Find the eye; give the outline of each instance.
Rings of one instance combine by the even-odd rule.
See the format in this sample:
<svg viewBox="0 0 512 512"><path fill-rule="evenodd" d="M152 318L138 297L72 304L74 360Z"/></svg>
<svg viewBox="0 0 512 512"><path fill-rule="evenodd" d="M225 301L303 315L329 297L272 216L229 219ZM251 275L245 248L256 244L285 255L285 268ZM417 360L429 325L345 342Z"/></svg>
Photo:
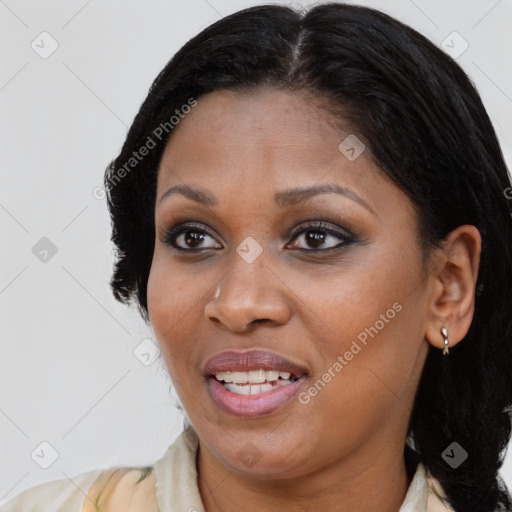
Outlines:
<svg viewBox="0 0 512 512"><path fill-rule="evenodd" d="M305 223L301 224L292 234L295 241L302 239L306 245L306 248L297 247L297 242L294 243L292 248L297 248L308 251L312 251L336 249L349 245L355 241L355 237L351 234L333 228L328 224L324 222L317 222ZM341 240L341 243L335 243L337 240Z"/></svg>
<svg viewBox="0 0 512 512"><path fill-rule="evenodd" d="M203 247L200 246L209 238L214 240L213 236L208 231L198 226L202 226L201 224L191 223L186 224L180 224L174 227L169 227L165 230L161 241L179 250L186 251L198 251L204 249L217 249L222 248L222 245L215 241L214 243Z"/></svg>
<svg viewBox="0 0 512 512"><path fill-rule="evenodd" d="M315 221L301 224L289 235L293 237L292 248L307 251L326 251L341 248L355 242L355 236L348 231L347 232L332 228L330 224L320 221ZM162 242L171 246L180 251L195 252L210 249L220 249L223 247L205 227L202 223L191 223L172 225L164 229L161 239ZM297 247L297 240L303 239L305 247ZM207 244L209 239L213 241ZM342 241L336 244L336 240Z"/></svg>

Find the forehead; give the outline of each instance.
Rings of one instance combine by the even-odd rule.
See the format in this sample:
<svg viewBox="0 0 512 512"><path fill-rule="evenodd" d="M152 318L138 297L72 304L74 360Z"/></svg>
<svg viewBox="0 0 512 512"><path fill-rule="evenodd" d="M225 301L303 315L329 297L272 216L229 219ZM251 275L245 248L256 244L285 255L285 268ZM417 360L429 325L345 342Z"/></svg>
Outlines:
<svg viewBox="0 0 512 512"><path fill-rule="evenodd" d="M298 181L319 182L329 173L328 179L341 170L353 174L352 178L361 184L375 177L376 169L367 156L369 151L365 150L357 160L350 161L339 147L348 136L355 137L344 121L333 122L334 116L328 116L327 111L319 108L320 99L272 89L265 89L247 93L222 90L211 93L199 98L197 106L181 120L172 133L162 159L159 171L159 188L183 181L201 183L233 184L258 185L265 181L290 185Z"/></svg>

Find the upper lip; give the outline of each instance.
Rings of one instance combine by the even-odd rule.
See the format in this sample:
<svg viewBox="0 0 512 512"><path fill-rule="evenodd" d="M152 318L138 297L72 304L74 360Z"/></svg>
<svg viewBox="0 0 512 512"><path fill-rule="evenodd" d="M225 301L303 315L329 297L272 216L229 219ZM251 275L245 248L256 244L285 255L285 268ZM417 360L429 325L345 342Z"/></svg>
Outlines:
<svg viewBox="0 0 512 512"><path fill-rule="evenodd" d="M237 351L229 350L220 353L210 358L206 363L203 370L206 375L212 376L219 372L226 371L246 371L262 369L267 370L275 370L284 372L288 372L299 377L303 374L308 372L307 368L288 359L274 352L263 350Z"/></svg>

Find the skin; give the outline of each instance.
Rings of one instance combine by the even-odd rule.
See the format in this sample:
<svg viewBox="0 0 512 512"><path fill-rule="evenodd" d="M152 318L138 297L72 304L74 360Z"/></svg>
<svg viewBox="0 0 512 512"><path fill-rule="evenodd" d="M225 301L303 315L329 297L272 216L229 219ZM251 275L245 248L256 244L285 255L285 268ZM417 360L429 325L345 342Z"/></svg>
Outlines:
<svg viewBox="0 0 512 512"><path fill-rule="evenodd" d="M463 225L449 235L442 247L433 251L424 266L418 239L417 219L410 199L370 161L368 149L351 162L337 148L351 131L335 125L313 106L315 99L271 89L248 93L217 91L199 98L197 106L174 128L159 169L155 215L156 239L148 287L148 312L166 364L181 401L199 437L198 486L207 512L252 510L255 502L262 511L318 510L344 512L379 510L397 512L411 483L405 468L403 450L414 397L430 343L442 349L441 327L447 327L451 347L464 338L472 320L481 242L477 228ZM202 369L209 357L228 349L270 349L306 367L310 375L306 390L329 369L367 327L373 326L397 302L403 308L379 330L327 385L306 404L296 400L273 414L255 419L238 418L221 411L209 397ZM345 196L330 193L317 196L296 205L278 208L273 201L275 191L329 183L350 189L365 201L370 209ZM163 241L165 226L194 220L210 230L199 243L202 253L182 253ZM209 190L218 200L217 206L205 206L176 193L159 202L167 188L183 184ZM235 250L246 237L253 237L264 251L254 262L248 264ZM290 232L303 221L324 221L343 235L340 239L314 226L295 236ZM249 467L239 455L249 441L260 458ZM345 228L355 234L358 240L330 253L323 249L342 243ZM324 236L317 245L306 237L320 230ZM177 242L189 250L199 246L187 244L182 234Z"/></svg>

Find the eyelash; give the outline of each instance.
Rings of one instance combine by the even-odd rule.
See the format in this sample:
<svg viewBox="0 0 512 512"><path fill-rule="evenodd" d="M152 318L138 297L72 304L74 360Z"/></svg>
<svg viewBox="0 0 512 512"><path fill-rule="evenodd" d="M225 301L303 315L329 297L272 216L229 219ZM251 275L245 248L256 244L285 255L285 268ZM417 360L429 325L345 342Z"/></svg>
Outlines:
<svg viewBox="0 0 512 512"><path fill-rule="evenodd" d="M292 241L296 240L299 236L310 231L319 231L329 235L344 240L339 245L325 249L306 249L300 248L296 250L307 252L316 252L329 253L333 251L341 250L357 241L357 237L348 230L341 231L330 228L330 224L320 221L308 221L302 223L290 233L289 237L292 237ZM176 244L176 238L183 233L189 231L202 234L206 234L215 239L213 235L208 229L204 229L205 224L192 222L180 223L173 225L171 224L164 228L161 241L181 252L196 253L208 250L217 250L213 247L201 248L186 248L181 247Z"/></svg>

